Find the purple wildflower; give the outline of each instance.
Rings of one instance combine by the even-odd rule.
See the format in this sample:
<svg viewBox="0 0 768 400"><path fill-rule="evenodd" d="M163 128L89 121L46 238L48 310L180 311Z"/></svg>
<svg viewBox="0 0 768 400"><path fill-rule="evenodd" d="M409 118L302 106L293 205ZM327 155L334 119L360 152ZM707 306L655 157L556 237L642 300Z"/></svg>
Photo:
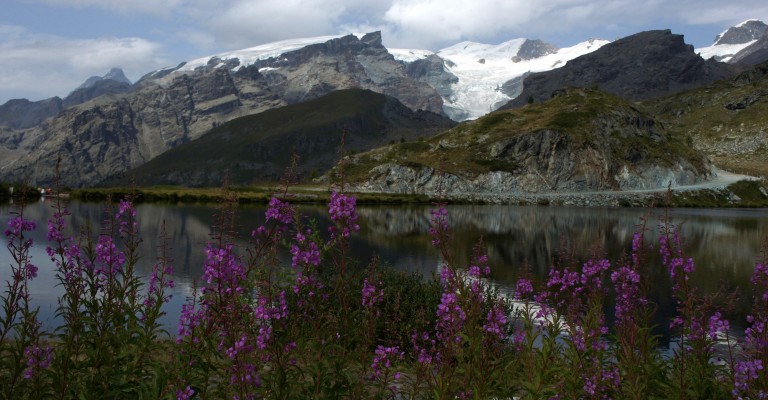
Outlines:
<svg viewBox="0 0 768 400"><path fill-rule="evenodd" d="M647 299L644 298L640 287L640 275L632 268L627 266L623 266L611 274L611 279L617 292L615 308L615 315L619 323L630 321L633 317L633 311L639 306L647 305Z"/></svg>
<svg viewBox="0 0 768 400"><path fill-rule="evenodd" d="M177 400L188 400L193 396L195 392L194 391L190 386L186 386L186 388L177 390L175 393Z"/></svg>
<svg viewBox="0 0 768 400"><path fill-rule="evenodd" d="M504 308L500 304L496 304L487 312L486 320L483 326L483 330L495 339L501 340L506 337L506 328L507 320Z"/></svg>
<svg viewBox="0 0 768 400"><path fill-rule="evenodd" d="M531 280L525 278L521 278L517 281L516 285L514 298L517 300L522 300L526 298L533 293L533 286Z"/></svg>
<svg viewBox="0 0 768 400"><path fill-rule="evenodd" d="M727 335L730 329L728 320L722 318L722 314L718 311L711 316L709 320L709 328L708 332L710 337L712 341L717 341L719 335Z"/></svg>
<svg viewBox="0 0 768 400"><path fill-rule="evenodd" d="M456 293L443 293L437 311L437 337L442 341L447 343L452 342L459 343L461 339L460 333L466 319L466 315L458 303Z"/></svg>
<svg viewBox="0 0 768 400"><path fill-rule="evenodd" d="M267 211L265 213L266 219L267 221L272 220L285 224L288 224L292 222L294 217L294 211L290 204L273 197L269 202Z"/></svg>
<svg viewBox="0 0 768 400"><path fill-rule="evenodd" d="M318 266L320 263L320 252L315 242L307 239L307 236L311 235L311 230L307 230L306 236L300 232L296 234L296 244L292 244L290 251L292 255L292 264L295 269L302 266Z"/></svg>
<svg viewBox="0 0 768 400"><path fill-rule="evenodd" d="M32 231L36 229L36 223L33 221L25 219L21 216L17 216L8 221L8 228L4 232L5 236L23 238L23 232ZM29 245L26 247L32 247L32 239L28 239L28 241L24 243Z"/></svg>
<svg viewBox="0 0 768 400"><path fill-rule="evenodd" d="M378 291L375 284L369 284L367 277L364 281L362 291L362 305L367 308L374 309L377 303L381 302L383 300L384 294L383 288ZM379 281L379 287L384 285Z"/></svg>
<svg viewBox="0 0 768 400"><path fill-rule="evenodd" d="M32 379L36 373L49 367L53 360L53 349L49 347L40 348L39 346L36 345L25 348L24 352L24 356L26 359L27 368L23 371L23 377L26 379Z"/></svg>
<svg viewBox="0 0 768 400"><path fill-rule="evenodd" d="M360 228L356 222L358 218L356 211L356 198L353 196L348 196L334 191L331 194L329 205L329 212L331 219L336 225L328 228L334 238L340 233L341 237L349 237L351 232L357 232Z"/></svg>
<svg viewBox="0 0 768 400"><path fill-rule="evenodd" d="M449 236L448 214L444 204L439 204L439 207L430 211L431 219L430 217L431 225L429 232L433 239L432 243L436 248L446 244Z"/></svg>
<svg viewBox="0 0 768 400"><path fill-rule="evenodd" d="M391 347L385 347L380 345L376 348L373 361L371 367L373 372L371 378L372 379L380 379L387 376L392 366L392 360L402 360L404 356L404 352L400 351L397 346Z"/></svg>
<svg viewBox="0 0 768 400"><path fill-rule="evenodd" d="M748 391L750 387L750 383L758 379L760 373L764 368L760 359L755 360L737 361L734 366L735 380L733 393L734 397L739 397L740 394Z"/></svg>

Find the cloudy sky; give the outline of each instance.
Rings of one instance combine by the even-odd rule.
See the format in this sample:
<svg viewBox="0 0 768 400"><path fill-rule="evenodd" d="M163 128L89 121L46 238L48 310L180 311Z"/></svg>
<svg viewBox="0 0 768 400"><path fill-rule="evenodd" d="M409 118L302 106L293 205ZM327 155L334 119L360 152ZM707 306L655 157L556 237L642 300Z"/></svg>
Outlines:
<svg viewBox="0 0 768 400"><path fill-rule="evenodd" d="M761 0L455 0L87 0L4 0L0 10L0 105L12 98L44 99L53 96L63 97L91 75L104 75L111 67L120 66L132 82L152 70L203 56L284 39L381 30L385 46L435 50L466 40L493 44L516 38L542 39L559 47L566 47L593 37L613 40L646 29L668 29L684 35L687 42L697 47L711 45L717 33L747 19L768 20L768 1Z"/></svg>

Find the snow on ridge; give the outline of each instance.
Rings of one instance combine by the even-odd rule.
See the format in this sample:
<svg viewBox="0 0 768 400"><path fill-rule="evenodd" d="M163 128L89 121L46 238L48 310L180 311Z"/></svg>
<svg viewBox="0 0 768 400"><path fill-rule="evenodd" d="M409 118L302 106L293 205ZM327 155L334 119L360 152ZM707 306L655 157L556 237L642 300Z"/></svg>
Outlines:
<svg viewBox="0 0 768 400"><path fill-rule="evenodd" d="M759 20L757 19L748 19L734 26L735 28L739 28L745 26L747 23L752 22L759 22Z"/></svg>
<svg viewBox="0 0 768 400"><path fill-rule="evenodd" d="M244 49L221 53L216 55L199 58L188 62L176 70L182 72L192 71L197 68L206 66L211 59L215 57L225 61L237 58L241 62L232 69L234 70L254 64L257 60L265 60L273 57L277 57L284 53L300 49L307 46L315 44L324 43L330 40L340 38L347 35L344 34L340 35L335 35L304 38L290 39L268 43ZM365 34L363 33L353 33L360 40ZM219 63L216 67L223 65L223 63Z"/></svg>
<svg viewBox="0 0 768 400"><path fill-rule="evenodd" d="M717 44L710 46L695 49L695 52L699 54L702 58L706 60L713 57L721 57L720 62L727 62L737 53L757 41L758 40L753 40L746 43L740 44Z"/></svg>
<svg viewBox="0 0 768 400"><path fill-rule="evenodd" d="M491 60L508 59L516 55L521 47L527 39L521 38L519 39L514 39L495 45L467 41L461 42L449 47L440 50L436 53L444 59L449 59L454 62L469 61L474 61L482 59Z"/></svg>
<svg viewBox="0 0 768 400"><path fill-rule="evenodd" d="M393 55L396 60L405 62L410 63L425 58L436 53L428 50L414 49L401 49L387 48L388 52Z"/></svg>

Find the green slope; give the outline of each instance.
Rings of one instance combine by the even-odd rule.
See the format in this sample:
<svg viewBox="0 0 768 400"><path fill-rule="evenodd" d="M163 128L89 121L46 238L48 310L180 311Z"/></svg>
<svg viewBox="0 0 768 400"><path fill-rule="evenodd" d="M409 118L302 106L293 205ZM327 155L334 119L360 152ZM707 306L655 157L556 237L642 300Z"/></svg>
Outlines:
<svg viewBox="0 0 768 400"><path fill-rule="evenodd" d="M139 186L163 184L178 184L190 186L219 186L227 174L233 184L248 184L256 182L281 180L294 152L300 157L297 179L305 180L325 172L338 161L342 133L346 128L345 152L350 153L366 150L392 142L430 136L456 125L448 118L427 112L413 112L393 98L365 90L352 89L337 91L318 99L232 120L213 129L198 139L175 148L127 173L104 182L106 186L133 177Z"/></svg>
<svg viewBox="0 0 768 400"><path fill-rule="evenodd" d="M721 81L703 88L689 91L672 96L644 102L643 106L658 117L668 128L671 134L678 136L706 154L719 167L736 172L768 177L768 63L763 63L729 80Z"/></svg>

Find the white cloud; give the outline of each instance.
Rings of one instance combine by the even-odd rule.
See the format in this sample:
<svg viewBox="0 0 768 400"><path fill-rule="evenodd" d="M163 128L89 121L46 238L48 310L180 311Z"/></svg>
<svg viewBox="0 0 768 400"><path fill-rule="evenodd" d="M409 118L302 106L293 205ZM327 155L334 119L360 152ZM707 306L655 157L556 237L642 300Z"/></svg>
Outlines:
<svg viewBox="0 0 768 400"><path fill-rule="evenodd" d="M552 0L545 2L535 2L527 0L508 0L500 2L495 0L395 0L383 16L383 28L394 36L390 40L397 46L424 47L431 48L460 40L504 40L520 37L534 38L573 37L569 44L587 39L592 31L597 34L613 31L620 35L629 34L648 29L671 28L679 34L681 25L719 24L725 27L749 18L764 18L768 16L768 4L763 0L749 0L728 3L716 0Z"/></svg>
<svg viewBox="0 0 768 400"><path fill-rule="evenodd" d="M174 10L184 5L184 0L124 0L120 1L108 0L32 0L30 1L54 6L83 8L90 7L96 7L116 11L123 13L137 13L159 15L168 15Z"/></svg>
<svg viewBox="0 0 768 400"><path fill-rule="evenodd" d="M83 9L81 21L72 21L71 35L88 38L88 9L108 10L122 15L129 14L142 18L115 18L116 27L128 37L83 40L31 33L18 26L0 25L0 103L8 91L25 89L29 92L64 95L90 75L103 75L111 66L122 66L133 80L152 69L222 51L254 46L277 40L313 36L380 30L386 46L436 50L463 40L495 43L519 37L544 39L560 46L569 46L592 37L614 39L646 29L670 28L690 39L692 30L704 45L723 29L749 18L768 19L768 3L763 0L741 0L735 3L715 0L552 0L537 2L525 0L157 0L21 0L38 5ZM158 58L161 51L170 54L165 61ZM139 38L150 34L153 40Z"/></svg>
<svg viewBox="0 0 768 400"><path fill-rule="evenodd" d="M35 99L47 98L55 95L64 96L92 75L102 76L113 67L122 67L130 79L135 80L143 74L168 63L160 56L162 48L159 44L140 38L117 38L111 37L85 40L30 33L18 26L0 25L0 87L4 88L0 94L0 105L11 97L19 97L13 93L22 93Z"/></svg>
<svg viewBox="0 0 768 400"><path fill-rule="evenodd" d="M224 43L228 48L248 47L268 42L289 38L324 35L337 32L340 18L345 11L345 6L342 1L332 0L321 0L310 2L303 0L286 0L280 1L261 0L257 1L239 1L231 3L228 7L212 16L208 22L203 22L211 31L219 43Z"/></svg>

